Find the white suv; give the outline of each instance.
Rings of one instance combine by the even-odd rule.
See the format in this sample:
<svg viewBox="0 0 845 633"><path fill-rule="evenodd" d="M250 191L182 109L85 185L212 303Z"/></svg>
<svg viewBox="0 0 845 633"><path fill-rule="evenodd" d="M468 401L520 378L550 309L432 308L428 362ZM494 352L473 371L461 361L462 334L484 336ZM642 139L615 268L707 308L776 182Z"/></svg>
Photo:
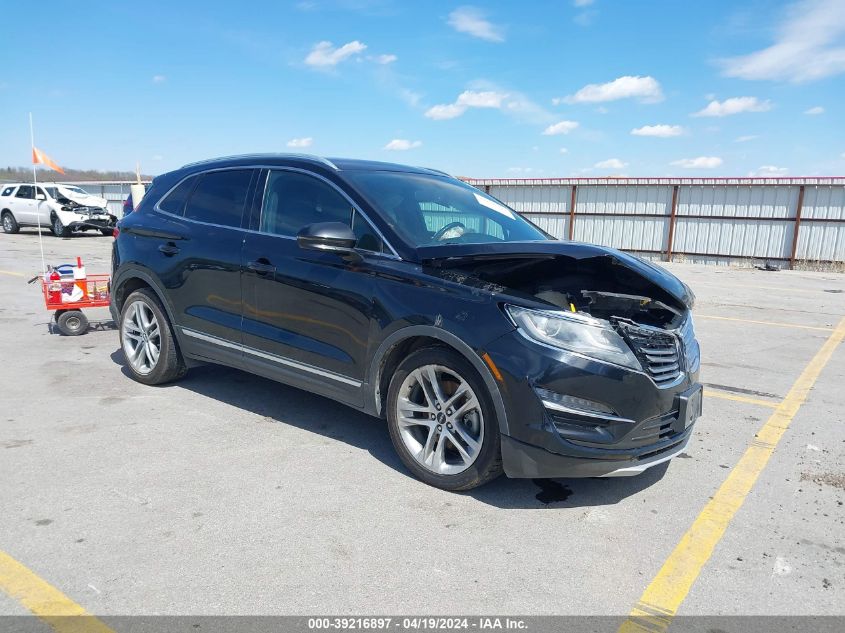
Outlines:
<svg viewBox="0 0 845 633"><path fill-rule="evenodd" d="M0 219L5 233L17 233L20 227L40 225L50 229L58 237L68 237L73 231L93 229L98 230L104 235L112 235L117 218L105 209L105 200L91 196L77 187L48 183L42 185L24 184L11 184L0 186Z"/></svg>

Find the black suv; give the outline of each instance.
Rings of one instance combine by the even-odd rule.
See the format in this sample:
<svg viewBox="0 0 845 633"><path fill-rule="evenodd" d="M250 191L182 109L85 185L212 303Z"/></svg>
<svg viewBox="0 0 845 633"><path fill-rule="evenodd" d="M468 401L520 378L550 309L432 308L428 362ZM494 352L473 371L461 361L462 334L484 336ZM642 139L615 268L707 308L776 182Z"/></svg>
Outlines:
<svg viewBox="0 0 845 633"><path fill-rule="evenodd" d="M504 472L511 477L580 477L630 475L667 460L684 449L701 409L698 348L690 315L694 295L684 283L655 265L615 250L587 244L558 241L491 196L439 171L383 163L292 155L250 155L191 164L157 178L135 212L121 221L113 252L112 306L129 372L141 383L158 384L179 378L196 362L225 364L320 394L387 420L391 439L404 464L419 478L442 489L461 490L476 487Z"/></svg>

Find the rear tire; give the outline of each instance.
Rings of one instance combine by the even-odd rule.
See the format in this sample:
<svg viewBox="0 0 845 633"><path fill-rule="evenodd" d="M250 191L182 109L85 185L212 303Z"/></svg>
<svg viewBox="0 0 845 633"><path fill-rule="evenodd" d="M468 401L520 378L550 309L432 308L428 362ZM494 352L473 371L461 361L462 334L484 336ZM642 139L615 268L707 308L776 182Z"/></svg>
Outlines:
<svg viewBox="0 0 845 633"><path fill-rule="evenodd" d="M104 236L113 236L114 230L112 229L100 229L101 234Z"/></svg>
<svg viewBox="0 0 845 633"><path fill-rule="evenodd" d="M4 232L8 234L14 234L19 232L19 226L14 217L10 211L4 211L2 214L2 223Z"/></svg>
<svg viewBox="0 0 845 633"><path fill-rule="evenodd" d="M59 331L66 336L77 336L83 334L87 331L89 324L87 317L79 310L64 310L56 313L56 324Z"/></svg>
<svg viewBox="0 0 845 633"><path fill-rule="evenodd" d="M52 231L56 237L64 238L69 236L70 232L63 224L60 219L56 216L51 227Z"/></svg>
<svg viewBox="0 0 845 633"><path fill-rule="evenodd" d="M449 348L433 347L416 351L400 364L391 380L386 403L389 432L395 449L406 466L415 476L432 486L451 491L463 491L485 484L502 473L499 425L492 399L484 382L472 365L462 356Z"/></svg>
<svg viewBox="0 0 845 633"><path fill-rule="evenodd" d="M149 385L156 385L170 382L184 376L187 369L173 333L172 327L166 313L154 292L148 288L142 288L130 294L123 306L120 317L119 328L121 347L130 375L137 381Z"/></svg>

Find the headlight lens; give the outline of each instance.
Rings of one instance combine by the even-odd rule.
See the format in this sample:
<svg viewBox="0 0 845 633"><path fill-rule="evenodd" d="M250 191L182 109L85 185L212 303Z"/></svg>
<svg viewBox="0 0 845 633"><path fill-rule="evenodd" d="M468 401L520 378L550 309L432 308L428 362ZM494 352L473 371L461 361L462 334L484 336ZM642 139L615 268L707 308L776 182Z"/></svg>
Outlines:
<svg viewBox="0 0 845 633"><path fill-rule="evenodd" d="M535 341L603 361L635 369L642 369L639 361L621 336L601 321L576 313L540 311L507 305L505 309L522 334Z"/></svg>

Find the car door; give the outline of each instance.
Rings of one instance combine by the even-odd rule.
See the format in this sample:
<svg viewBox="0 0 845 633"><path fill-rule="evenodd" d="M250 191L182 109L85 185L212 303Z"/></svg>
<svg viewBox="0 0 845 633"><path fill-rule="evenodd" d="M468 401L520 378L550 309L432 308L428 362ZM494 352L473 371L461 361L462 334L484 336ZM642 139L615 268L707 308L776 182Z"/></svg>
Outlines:
<svg viewBox="0 0 845 633"><path fill-rule="evenodd" d="M349 402L360 404L363 396L359 387L366 377L370 326L372 315L373 278L370 272L372 258L381 257L382 242L348 197L328 181L317 175L293 169L270 169L263 173L263 192L251 232L246 237L244 249L245 267L243 281L244 316L243 323L244 362L253 364L257 372ZM312 223L338 221L351 225L359 238L359 256L351 257L300 248L295 237L302 228Z"/></svg>
<svg viewBox="0 0 845 633"><path fill-rule="evenodd" d="M185 179L156 205L157 222L129 223L132 233L140 233L148 254L139 256L143 261L154 262L154 274L165 286L175 323L181 334L181 343L191 355L237 364L241 356L241 275L244 232L242 226L258 170L240 168L211 171Z"/></svg>
<svg viewBox="0 0 845 633"><path fill-rule="evenodd" d="M36 223L36 214L35 189L33 185L20 185L15 193L10 205L13 214L18 224L25 225L31 225Z"/></svg>
<svg viewBox="0 0 845 633"><path fill-rule="evenodd" d="M39 223L43 227L50 227L52 223L51 218L52 209L50 204L51 200L50 198L42 187L38 186L36 189L34 204L34 223Z"/></svg>

